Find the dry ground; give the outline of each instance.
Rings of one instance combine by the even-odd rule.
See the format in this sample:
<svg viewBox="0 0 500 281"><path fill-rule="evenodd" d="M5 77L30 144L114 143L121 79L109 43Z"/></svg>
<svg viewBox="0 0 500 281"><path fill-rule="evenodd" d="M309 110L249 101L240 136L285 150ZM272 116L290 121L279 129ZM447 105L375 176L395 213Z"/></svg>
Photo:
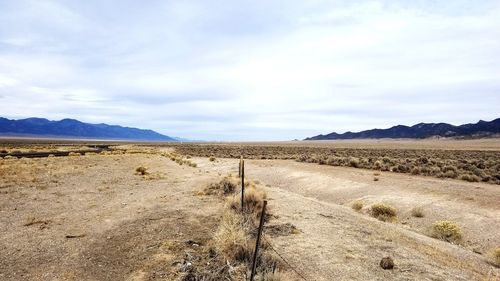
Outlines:
<svg viewBox="0 0 500 281"><path fill-rule="evenodd" d="M298 268L303 271L308 280L499 280L500 270L490 263L488 256L492 250L500 245L500 192L497 185L438 179L382 172L374 182L374 172L369 170L315 165L285 160L247 160L245 164L248 177L267 185L275 212L279 217L278 222L284 223L291 222L300 230L302 234L276 238L274 242L292 262ZM432 223L440 219L452 220L460 225L464 233L464 241L458 246L428 237ZM398 221L394 223L381 222L369 216L368 206L377 202L389 203L398 209ZM221 159L211 162L204 158L197 158L198 167L212 171L236 173L237 160ZM392 271L383 271L377 263L385 256L393 257L397 267ZM365 206L359 214L350 208L351 202L361 200ZM422 207L425 216L421 218L412 217L410 210L414 207Z"/></svg>
<svg viewBox="0 0 500 281"><path fill-rule="evenodd" d="M199 167L181 166L167 158L156 155L135 153L120 155L92 155L88 156L34 159L0 159L0 280L175 280L179 275L177 268L194 252L199 251L212 236L218 224L221 201L214 197L193 195L210 182L218 181L224 175L237 173L237 160L197 158L190 159ZM246 164L246 176L266 186L271 199L269 204L275 217L269 225L292 223L300 230L298 234L269 237L279 252L309 280L500 280L500 269L489 263L488 253L500 244L500 192L497 185L449 180L382 172L374 182L374 171L294 162L290 160L248 160ZM461 245L454 245L428 237L430 224L439 219L455 220L463 230L465 236ZM398 220L393 223L381 222L369 216L367 207L376 202L389 203L398 209ZM379 260L390 255L396 263L395 270L381 270ZM136 166L147 166L151 174L146 177L134 174ZM411 208L421 206L425 215L422 219L410 216ZM365 207L358 213L349 206L356 200L362 201Z"/></svg>
<svg viewBox="0 0 500 281"><path fill-rule="evenodd" d="M98 155L75 157L0 160L0 258L0 280L173 280L177 275L175 268L184 261L182 255L196 250L197 245L203 245L217 227L219 202L215 198L194 196L193 194L207 183L218 179L219 175L202 172L192 167L180 166L166 157L142 154ZM151 180L133 173L138 165L149 167Z"/></svg>

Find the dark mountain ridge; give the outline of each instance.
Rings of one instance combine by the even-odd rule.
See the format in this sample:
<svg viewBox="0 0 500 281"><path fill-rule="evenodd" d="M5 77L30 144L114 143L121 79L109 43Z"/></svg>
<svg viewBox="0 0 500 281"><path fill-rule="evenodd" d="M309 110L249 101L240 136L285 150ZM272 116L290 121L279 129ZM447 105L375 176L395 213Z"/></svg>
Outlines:
<svg viewBox="0 0 500 281"><path fill-rule="evenodd" d="M495 136L500 134L500 118L488 122L481 120L478 123L472 124L473 123L456 126L445 123L421 123L411 126L398 125L387 129L374 129L358 132L348 132L341 134L333 132L329 134L316 136L304 139L307 140L325 140L348 139L370 139L393 138L412 138L419 139L435 137L466 138L475 138Z"/></svg>
<svg viewBox="0 0 500 281"><path fill-rule="evenodd" d="M125 127L114 125L85 123L74 119L63 119L59 121L52 121L42 118L31 118L15 120L0 117L0 136L23 136L69 138L81 138L104 139L152 141L176 141L173 138L163 135L152 130L146 130L135 128Z"/></svg>

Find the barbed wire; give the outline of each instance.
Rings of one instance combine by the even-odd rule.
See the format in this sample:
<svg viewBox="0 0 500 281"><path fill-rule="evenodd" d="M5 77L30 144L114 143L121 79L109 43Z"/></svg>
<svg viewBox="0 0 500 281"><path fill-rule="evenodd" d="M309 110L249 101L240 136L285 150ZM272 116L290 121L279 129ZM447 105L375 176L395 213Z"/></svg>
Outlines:
<svg viewBox="0 0 500 281"><path fill-rule="evenodd" d="M267 239L267 238L263 236L264 239L267 243L266 247L267 246L268 246L284 261L288 267L304 280L308 281L307 280L307 279L286 260L283 256L283 255L278 252Z"/></svg>

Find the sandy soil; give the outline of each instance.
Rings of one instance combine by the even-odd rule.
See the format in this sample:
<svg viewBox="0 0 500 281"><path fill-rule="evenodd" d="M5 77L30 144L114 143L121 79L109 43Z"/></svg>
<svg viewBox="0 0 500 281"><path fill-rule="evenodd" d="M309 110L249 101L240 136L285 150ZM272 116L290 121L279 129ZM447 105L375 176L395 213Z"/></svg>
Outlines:
<svg viewBox="0 0 500 281"><path fill-rule="evenodd" d="M173 248L186 250L186 241L195 241L200 244L209 239L217 226L219 202L215 198L194 196L195 192L207 183L218 179L219 175L202 172L195 168L180 166L165 157L141 154L127 155L101 155L36 159L0 160L1 177L0 185L0 280L173 280L175 264L182 262ZM149 167L150 179L133 173L138 165Z"/></svg>
<svg viewBox="0 0 500 281"><path fill-rule="evenodd" d="M500 245L500 205L500 192L496 185L464 182L382 172L374 182L374 171L309 164L283 160L247 160L246 165L246 176L266 185L271 198L271 205L280 223L292 223L301 230L302 234L275 238L274 243L309 280L497 280L500 276L500 270L487 261L491 250ZM456 221L463 230L464 239L461 245L455 245L429 237L431 223L441 219ZM398 209L398 221L394 223L381 222L369 216L368 207L375 202L389 203ZM203 169L221 172L237 173L237 160L220 159L213 163L201 158L196 160ZM394 271L386 271L380 268L378 263L385 255L395 259L396 267ZM421 218L411 217L410 210L417 205L423 208L425 216ZM349 207L354 200L361 200L365 206L359 213Z"/></svg>

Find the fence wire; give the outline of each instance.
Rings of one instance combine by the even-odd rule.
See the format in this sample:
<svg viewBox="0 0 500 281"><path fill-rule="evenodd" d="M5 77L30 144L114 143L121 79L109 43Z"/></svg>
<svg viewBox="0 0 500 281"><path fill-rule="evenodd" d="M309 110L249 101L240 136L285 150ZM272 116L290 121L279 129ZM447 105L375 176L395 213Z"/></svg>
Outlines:
<svg viewBox="0 0 500 281"><path fill-rule="evenodd" d="M263 235L263 239L267 242L267 246L269 246L273 251L274 252L281 258L290 269L302 279L307 281L307 279L294 267L283 257L283 255L278 252L272 245L268 239L264 236Z"/></svg>

